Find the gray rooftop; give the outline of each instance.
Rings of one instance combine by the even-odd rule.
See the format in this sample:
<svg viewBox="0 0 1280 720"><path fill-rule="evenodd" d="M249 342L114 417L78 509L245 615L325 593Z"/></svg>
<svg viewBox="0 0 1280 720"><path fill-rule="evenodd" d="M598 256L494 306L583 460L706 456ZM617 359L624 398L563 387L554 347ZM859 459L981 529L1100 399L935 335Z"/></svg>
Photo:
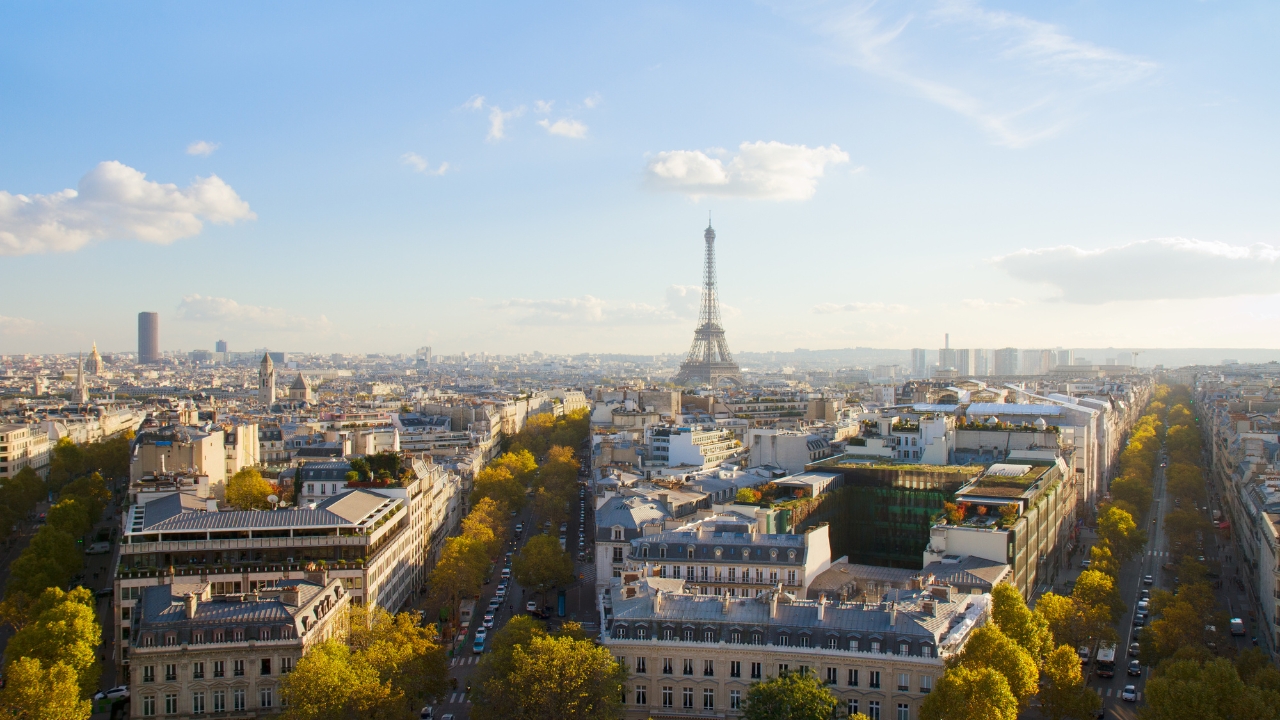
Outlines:
<svg viewBox="0 0 1280 720"><path fill-rule="evenodd" d="M385 506L389 509L398 500L360 489L330 498L312 508L293 508L257 511L243 511L233 510L209 512L204 500L177 493L134 507L130 533L144 533L314 527L354 526L374 516ZM140 513L142 522L136 522Z"/></svg>

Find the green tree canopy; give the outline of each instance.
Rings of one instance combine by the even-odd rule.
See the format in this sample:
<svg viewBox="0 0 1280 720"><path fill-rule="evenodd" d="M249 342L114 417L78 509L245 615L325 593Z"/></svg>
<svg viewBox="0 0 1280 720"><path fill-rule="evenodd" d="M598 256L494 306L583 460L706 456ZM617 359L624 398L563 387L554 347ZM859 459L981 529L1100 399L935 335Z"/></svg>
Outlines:
<svg viewBox="0 0 1280 720"><path fill-rule="evenodd" d="M479 720L506 718L513 720L550 720L555 717L570 720L613 720L622 716L622 691L628 672L606 649L588 640L580 640L566 635L550 636L524 624L520 629L518 638L514 633L502 639L510 658L490 663L483 672L484 688L476 696L472 715Z"/></svg>
<svg viewBox="0 0 1280 720"><path fill-rule="evenodd" d="M85 697L97 688L101 670L96 655L102 636L102 630L97 620L93 594L81 586L67 593L56 587L50 587L43 592L28 610L30 621L12 636L6 649L6 657L13 659L26 657L38 659L45 668L61 664L74 670L81 692L78 697Z"/></svg>
<svg viewBox="0 0 1280 720"><path fill-rule="evenodd" d="M1277 717L1276 695L1271 690L1245 685L1228 659L1215 658L1201 664L1195 660L1175 660L1164 663L1147 680L1144 699L1147 704L1144 714L1145 720L1251 720Z"/></svg>
<svg viewBox="0 0 1280 720"><path fill-rule="evenodd" d="M1020 705L1024 705L1037 690L1038 672L1035 659L1001 630L997 624L987 624L971 634L956 662L970 669L987 667L997 671L1006 679L1009 689Z"/></svg>
<svg viewBox="0 0 1280 720"><path fill-rule="evenodd" d="M1008 682L1000 672L989 667L969 668L962 664L957 664L947 668L935 687L922 704L920 714L920 720L1017 720L1020 704L1010 690Z"/></svg>
<svg viewBox="0 0 1280 720"><path fill-rule="evenodd" d="M1085 570L1078 576L1072 595L1084 619L1084 630L1087 635L1096 639L1115 640L1114 624L1125 610L1125 606L1120 597L1113 578L1104 572L1093 570Z"/></svg>
<svg viewBox="0 0 1280 720"><path fill-rule="evenodd" d="M538 534L530 539L513 559L512 570L517 582L524 587L538 593L542 593L555 586L565 585L573 580L573 562L566 551L560 549L558 539L548 534Z"/></svg>
<svg viewBox="0 0 1280 720"><path fill-rule="evenodd" d="M753 683L748 690L745 702L743 720L828 720L837 716L838 700L818 678L810 672L792 672Z"/></svg>
<svg viewBox="0 0 1280 720"><path fill-rule="evenodd" d="M484 544L476 539L464 535L447 538L440 557L430 575L429 584L434 598L437 602L447 603L451 611L456 608L460 599L471 596L479 592L488 563L488 557Z"/></svg>
<svg viewBox="0 0 1280 720"><path fill-rule="evenodd" d="M85 698L78 684L77 672L66 663L56 662L46 666L38 658L18 657L5 667L5 687L0 690L0 717L28 720L88 720L92 710L90 701Z"/></svg>
<svg viewBox="0 0 1280 720"><path fill-rule="evenodd" d="M516 479L507 467L499 466L492 466L483 469L475 476L471 498L473 503L485 498L489 498L516 510L522 509L526 502L526 489L523 483Z"/></svg>
<svg viewBox="0 0 1280 720"><path fill-rule="evenodd" d="M5 591L7 596L17 592L25 593L28 597L37 597L48 587L66 587L74 575L83 565L83 559L72 536L52 525L46 524L39 529L23 552L9 565L10 579Z"/></svg>
<svg viewBox="0 0 1280 720"><path fill-rule="evenodd" d="M1131 514L1113 504L1105 509L1098 518L1097 529L1098 536L1107 541L1113 555L1122 564L1142 550L1147 540L1145 532L1138 529Z"/></svg>
<svg viewBox="0 0 1280 720"><path fill-rule="evenodd" d="M1054 646L1065 644L1077 648L1085 638L1085 619L1077 603L1072 597L1059 595L1051 592L1040 596L1036 603L1035 612L1046 621L1052 636Z"/></svg>

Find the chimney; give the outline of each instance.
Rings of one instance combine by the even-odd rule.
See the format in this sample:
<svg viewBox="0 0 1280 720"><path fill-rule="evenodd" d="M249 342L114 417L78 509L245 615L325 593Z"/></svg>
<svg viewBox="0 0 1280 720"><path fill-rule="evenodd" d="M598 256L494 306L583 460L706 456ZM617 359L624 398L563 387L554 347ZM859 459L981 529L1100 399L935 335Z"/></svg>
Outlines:
<svg viewBox="0 0 1280 720"><path fill-rule="evenodd" d="M820 594L818 599L817 608L817 618L819 622L824 621L825 616L826 598L825 594Z"/></svg>
<svg viewBox="0 0 1280 720"><path fill-rule="evenodd" d="M198 605L198 601L195 594L190 592L185 594L184 598L185 612L186 619L192 619L195 617Z"/></svg>
<svg viewBox="0 0 1280 720"><path fill-rule="evenodd" d="M218 512L217 500L212 498L206 499L206 512Z"/></svg>
<svg viewBox="0 0 1280 720"><path fill-rule="evenodd" d="M730 602L728 593L721 596L721 615L728 615Z"/></svg>
<svg viewBox="0 0 1280 720"><path fill-rule="evenodd" d="M661 612L663 599L665 591L659 590L654 594L653 609L655 615Z"/></svg>
<svg viewBox="0 0 1280 720"><path fill-rule="evenodd" d="M327 586L328 577L327 568L319 566L314 563L309 563L306 567L304 577L308 582L311 582L323 587Z"/></svg>

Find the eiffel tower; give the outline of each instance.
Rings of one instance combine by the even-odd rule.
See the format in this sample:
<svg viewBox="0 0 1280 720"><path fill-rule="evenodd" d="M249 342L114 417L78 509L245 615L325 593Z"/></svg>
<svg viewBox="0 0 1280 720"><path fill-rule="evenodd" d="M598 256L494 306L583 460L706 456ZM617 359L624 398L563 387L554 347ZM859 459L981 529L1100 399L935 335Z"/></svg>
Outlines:
<svg viewBox="0 0 1280 720"><path fill-rule="evenodd" d="M699 322L691 348L675 379L675 383L714 386L722 380L729 380L735 383L741 383L741 369L732 359L720 320L716 277L714 243L716 235L710 223L704 234L705 242L704 277Z"/></svg>

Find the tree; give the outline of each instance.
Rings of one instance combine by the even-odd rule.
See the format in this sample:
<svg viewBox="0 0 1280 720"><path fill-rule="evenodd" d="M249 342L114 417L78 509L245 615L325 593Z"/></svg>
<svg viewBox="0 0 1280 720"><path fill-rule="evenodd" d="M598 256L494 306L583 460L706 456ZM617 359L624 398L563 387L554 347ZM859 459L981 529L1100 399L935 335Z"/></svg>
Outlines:
<svg viewBox="0 0 1280 720"><path fill-rule="evenodd" d="M508 520L506 507L486 496L475 503L462 524L463 534L479 539L485 539L487 556L494 557L503 548L508 538Z"/></svg>
<svg viewBox="0 0 1280 720"><path fill-rule="evenodd" d="M1144 698L1148 706L1143 716L1148 720L1174 720L1207 718L1258 719L1276 717L1276 707L1267 705L1269 692L1256 687L1246 686L1228 659L1216 658L1203 663L1193 660L1175 660L1164 664L1147 680Z"/></svg>
<svg viewBox="0 0 1280 720"><path fill-rule="evenodd" d="M443 647L438 642L438 635L434 625L421 626L409 612L392 615L382 608L369 609L363 606L355 606L350 610L348 646L377 672L380 682L390 682L393 697L401 697L405 713L415 711L423 705L441 697L446 693L447 666Z"/></svg>
<svg viewBox="0 0 1280 720"><path fill-rule="evenodd" d="M431 572L429 582L433 597L438 602L447 604L451 611L456 608L461 598L472 596L479 592L488 562L488 557L483 545L472 538L465 536L456 536L447 539L438 562Z"/></svg>
<svg viewBox="0 0 1280 720"><path fill-rule="evenodd" d="M525 643L512 646L509 673L489 676L485 683L482 706L478 701L474 708L476 718L510 718L514 720L547 720L563 718L567 720L610 720L622 717L622 691L628 672L605 648L588 641L565 636L549 636L535 631Z"/></svg>
<svg viewBox="0 0 1280 720"><path fill-rule="evenodd" d="M1197 504L1203 504L1207 497L1207 490L1205 481L1202 471L1197 466L1188 463L1174 462L1167 468L1167 488L1174 497L1186 502L1193 502Z"/></svg>
<svg viewBox="0 0 1280 720"><path fill-rule="evenodd" d="M526 501L525 486L513 476L507 467L486 467L477 473L473 484L472 501L476 502L482 499L490 498L515 510L523 509Z"/></svg>
<svg viewBox="0 0 1280 720"><path fill-rule="evenodd" d="M83 557L77 549L75 541L69 534L47 523L39 529L26 548L9 566L10 579L6 589L6 596L20 591L30 597L37 597L48 587L65 587L83 565Z"/></svg>
<svg viewBox="0 0 1280 720"><path fill-rule="evenodd" d="M753 489L744 487L739 489L735 496L735 502L742 504L754 504L760 500L761 494Z"/></svg>
<svg viewBox="0 0 1280 720"><path fill-rule="evenodd" d="M1144 660L1153 665L1161 659L1171 657L1184 647L1203 647L1205 632L1204 628L1209 619L1189 601L1176 598L1163 607L1159 616L1151 622L1150 628L1142 647Z"/></svg>
<svg viewBox="0 0 1280 720"><path fill-rule="evenodd" d="M1112 504L1105 509L1098 518L1097 527L1098 536L1107 541L1113 554L1119 562L1123 563L1142 550L1146 542L1146 533L1138 529L1130 513Z"/></svg>
<svg viewBox="0 0 1280 720"><path fill-rule="evenodd" d="M1001 583L992 589L993 612L992 619L1002 632L1026 651L1037 663L1051 648L1052 638L1047 620L1028 609L1020 592L1009 583Z"/></svg>
<svg viewBox="0 0 1280 720"><path fill-rule="evenodd" d="M1090 548L1090 569L1102 572L1114 578L1119 577L1119 564L1112 554L1109 544L1105 541L1101 541Z"/></svg>
<svg viewBox="0 0 1280 720"><path fill-rule="evenodd" d="M1046 720L1088 720L1094 718L1101 703L1099 696L1085 686L1078 656L1072 647L1064 644L1051 652L1044 658L1043 671L1048 684L1039 691L1041 713Z"/></svg>
<svg viewBox="0 0 1280 720"><path fill-rule="evenodd" d="M402 719L407 715L393 696L391 683L381 681L376 670L339 639L329 639L311 648L298 662L292 672L284 676L280 683L282 699L287 707L282 715L287 720L311 720Z"/></svg>
<svg viewBox="0 0 1280 720"><path fill-rule="evenodd" d="M1123 475L1112 482L1110 489L1112 496L1116 501L1125 503L1135 508L1140 512L1145 512L1151 505L1153 497L1153 489L1148 479L1134 475Z"/></svg>
<svg viewBox="0 0 1280 720"><path fill-rule="evenodd" d="M497 458L489 465L493 468L501 468L506 470L523 486L528 486L537 468L537 461L533 454L526 450L519 450L514 452L507 452Z"/></svg>
<svg viewBox="0 0 1280 720"><path fill-rule="evenodd" d="M744 720L827 720L834 717L839 701L818 678L809 671L782 674L752 684L748 690L743 716Z"/></svg>
<svg viewBox="0 0 1280 720"><path fill-rule="evenodd" d="M94 598L88 589L79 587L69 592L51 586L43 592L28 610L31 621L12 636L6 649L6 656L10 658L33 658L50 668L60 663L74 671L81 692L77 697L85 697L97 687L101 670L96 656L103 632L96 618Z"/></svg>
<svg viewBox="0 0 1280 720"><path fill-rule="evenodd" d="M65 663L56 662L46 667L38 658L20 657L8 664L5 670L6 685L0 691L0 717L19 719L60 720L86 720L90 717L92 709L90 701L84 698L78 683L76 671Z"/></svg>
<svg viewBox="0 0 1280 720"><path fill-rule="evenodd" d="M1115 586L1114 578L1100 571L1086 570L1078 576L1072 597L1076 602L1085 620L1084 629L1089 637L1114 641L1115 631L1113 625L1126 608Z"/></svg>
<svg viewBox="0 0 1280 720"><path fill-rule="evenodd" d="M519 646L527 647L534 637L545 637L547 633L542 622L528 615L516 615L492 636L489 649L480 659L473 677L473 691L471 697L473 704L472 715L475 720L505 720L509 702L508 698L509 690L505 680L515 672L514 659L515 648Z"/></svg>
<svg viewBox="0 0 1280 720"><path fill-rule="evenodd" d="M1000 672L988 667L969 668L961 663L947 668L934 689L925 699L920 711L920 720L1016 720L1019 710L1019 703L1010 690L1008 682Z"/></svg>
<svg viewBox="0 0 1280 720"><path fill-rule="evenodd" d="M1008 684L1009 690L1022 706L1037 692L1038 672L1036 663L1032 656L1004 633L996 624L988 624L973 632L955 662L968 668L988 667L1001 673Z"/></svg>
<svg viewBox="0 0 1280 720"><path fill-rule="evenodd" d="M95 518L90 517L88 506L73 496L59 501L51 507L47 514L47 523L65 532L72 537L77 537L85 535L92 529Z"/></svg>
<svg viewBox="0 0 1280 720"><path fill-rule="evenodd" d="M554 586L569 584L573 579L573 562L568 553L561 549L557 539L547 534L539 534L530 539L513 559L512 566L513 575L520 585L538 593L542 593Z"/></svg>
<svg viewBox="0 0 1280 720"><path fill-rule="evenodd" d="M1084 631L1085 619L1073 597L1059 595L1051 592L1043 595L1036 601L1035 612L1045 620L1052 636L1054 646L1066 644L1072 647L1078 647L1086 637Z"/></svg>
<svg viewBox="0 0 1280 720"><path fill-rule="evenodd" d="M263 478L257 469L249 467L241 470L233 475L227 482L225 490L225 499L228 504L240 510L265 509L270 509L273 505L266 499L274 493L271 484Z"/></svg>
<svg viewBox="0 0 1280 720"><path fill-rule="evenodd" d="M1210 527L1209 521L1201 514L1189 509L1177 508L1167 513L1165 517L1165 530L1170 540L1176 543L1181 543L1182 548L1189 549L1195 541L1196 532L1207 532Z"/></svg>

